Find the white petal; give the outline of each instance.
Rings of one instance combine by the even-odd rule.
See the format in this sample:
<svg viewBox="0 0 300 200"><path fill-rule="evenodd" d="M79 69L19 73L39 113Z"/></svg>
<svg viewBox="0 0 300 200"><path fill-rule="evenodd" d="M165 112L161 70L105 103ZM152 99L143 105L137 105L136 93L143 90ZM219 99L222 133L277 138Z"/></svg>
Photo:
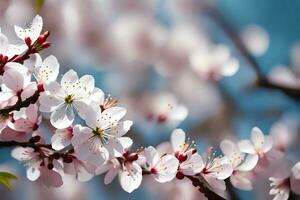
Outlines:
<svg viewBox="0 0 300 200"><path fill-rule="evenodd" d="M52 125L56 128L61 129L66 128L71 125L75 118L75 115L72 106L67 104L64 104L60 106L55 110L53 112L51 115L50 121Z"/></svg>
<svg viewBox="0 0 300 200"><path fill-rule="evenodd" d="M174 152L177 151L183 150L182 149L182 148L185 143L185 132L181 129L176 129L172 132L171 137L171 142Z"/></svg>
<svg viewBox="0 0 300 200"><path fill-rule="evenodd" d="M3 83L11 90L16 92L22 89L23 89L25 81L24 78L25 78L25 74L22 74L17 71L18 70L13 69L9 69L5 71L3 75Z"/></svg>
<svg viewBox="0 0 300 200"><path fill-rule="evenodd" d="M256 152L252 144L249 140L240 140L242 141L238 142L238 146L240 151L246 153L252 154L256 154Z"/></svg>
<svg viewBox="0 0 300 200"><path fill-rule="evenodd" d="M238 151L238 150L236 146L232 141L228 140L224 140L220 143L220 147L223 153L224 154L228 156L232 155L234 152Z"/></svg>
<svg viewBox="0 0 300 200"><path fill-rule="evenodd" d="M63 104L64 101L62 99L55 96L46 94L47 93L42 93L40 97L39 96L39 100L40 104L44 107L40 107L40 111L45 112L47 111L50 112L54 110L55 110L56 107ZM46 110L42 108L44 108L49 108Z"/></svg>
<svg viewBox="0 0 300 200"><path fill-rule="evenodd" d="M66 129L57 129L55 133L51 138L51 144L52 148L56 150L60 150L71 144L71 138L72 138L68 130Z"/></svg>
<svg viewBox="0 0 300 200"><path fill-rule="evenodd" d="M125 120L127 121L119 122L117 126L113 128L113 131L112 129L111 134L117 137L120 137L124 135L129 131L131 126L132 126L133 122L129 120Z"/></svg>
<svg viewBox="0 0 300 200"><path fill-rule="evenodd" d="M224 180L220 180L216 178L216 177L209 174L205 175L203 175L204 179L207 181L210 186L216 189L218 189L223 191L227 188L226 187Z"/></svg>
<svg viewBox="0 0 300 200"><path fill-rule="evenodd" d="M73 85L77 80L78 82L78 77L77 73L73 70L72 69L70 70L64 74L61 80L61 84L63 89L66 91L68 91Z"/></svg>
<svg viewBox="0 0 300 200"><path fill-rule="evenodd" d="M94 88L94 89L90 97L90 99L92 102L96 102L98 105L102 105L104 102L104 93L101 89L97 88Z"/></svg>
<svg viewBox="0 0 300 200"><path fill-rule="evenodd" d="M36 15L32 22L30 29L31 31L30 37L32 41L32 42L36 41L36 40L39 36L42 30L43 25L43 21L42 17L41 17L38 15Z"/></svg>
<svg viewBox="0 0 300 200"><path fill-rule="evenodd" d="M253 189L252 182L248 179L247 178L237 174L238 175L233 175L230 177L230 181L233 186L237 188L242 190L249 191Z"/></svg>
<svg viewBox="0 0 300 200"><path fill-rule="evenodd" d="M237 167L236 170L245 171L249 171L253 169L256 165L258 161L259 158L258 155L253 155L249 154L240 166Z"/></svg>
<svg viewBox="0 0 300 200"><path fill-rule="evenodd" d="M251 132L251 140L256 150L257 149L262 149L262 147L264 143L264 135L260 129L256 127L254 127Z"/></svg>
<svg viewBox="0 0 300 200"><path fill-rule="evenodd" d="M145 148L143 152L148 164L151 166L149 167L151 167L155 166L157 162L158 162L160 158L159 159L159 155L157 151L154 147L150 146L146 148Z"/></svg>
<svg viewBox="0 0 300 200"><path fill-rule="evenodd" d="M180 164L180 168L181 172L182 172L186 175L194 175L201 172L203 170L204 166L204 164L202 158L199 154L192 154L187 160Z"/></svg>
<svg viewBox="0 0 300 200"><path fill-rule="evenodd" d="M118 174L119 170L118 168L114 169L114 168L110 170L106 173L104 180L104 184L110 184L116 176Z"/></svg>
<svg viewBox="0 0 300 200"><path fill-rule="evenodd" d="M0 33L0 54L8 56L6 54L6 53L8 46L8 40L6 36L4 34Z"/></svg>
<svg viewBox="0 0 300 200"><path fill-rule="evenodd" d="M131 163L129 163L125 165L124 170L120 173L119 177L120 183L122 187L126 192L131 193L131 192L139 187L142 181L142 170L140 166L135 163L129 164Z"/></svg>
<svg viewBox="0 0 300 200"><path fill-rule="evenodd" d="M268 137L265 137L263 146L262 147L263 152L266 153L271 150L272 146L273 146L273 142L271 137L267 136Z"/></svg>
<svg viewBox="0 0 300 200"><path fill-rule="evenodd" d="M52 56L47 57L44 61L41 66L36 68L35 70L35 74L38 80L43 82L48 83L52 81L55 81L58 75L59 71L59 64L55 56L51 55Z"/></svg>
<svg viewBox="0 0 300 200"><path fill-rule="evenodd" d="M40 176L41 172L40 174L39 166L40 168L39 164L34 164L27 168L26 173L27 178L32 181L33 181L37 180Z"/></svg>
<svg viewBox="0 0 300 200"><path fill-rule="evenodd" d="M85 142L90 138L93 136L92 130L91 129L87 127L82 127L81 125L77 125L73 127L73 136L71 140L72 144L75 146L77 146Z"/></svg>
<svg viewBox="0 0 300 200"><path fill-rule="evenodd" d="M80 83L83 87L84 85L85 90L89 92L92 92L94 89L95 84L95 80L93 76L89 75L86 75L82 76L79 80Z"/></svg>
<svg viewBox="0 0 300 200"><path fill-rule="evenodd" d="M157 181L161 183L163 183L171 181L175 176L176 175L179 163L178 159L171 155L167 155L163 156L155 167L156 171L157 169L158 176L154 179Z"/></svg>
<svg viewBox="0 0 300 200"><path fill-rule="evenodd" d="M15 25L14 28L16 34L20 39L24 40L26 36L26 33L24 29L20 27Z"/></svg>
<svg viewBox="0 0 300 200"><path fill-rule="evenodd" d="M99 120L100 127L104 129L108 127L111 127L117 125L118 121L125 116L126 112L126 110L125 108L117 107L111 107L113 108L109 108L103 111Z"/></svg>
<svg viewBox="0 0 300 200"><path fill-rule="evenodd" d="M20 161L26 161L31 159L32 158L32 154L34 151L34 149L29 147L23 148L25 147L17 147L13 149L11 153L11 156L16 159Z"/></svg>

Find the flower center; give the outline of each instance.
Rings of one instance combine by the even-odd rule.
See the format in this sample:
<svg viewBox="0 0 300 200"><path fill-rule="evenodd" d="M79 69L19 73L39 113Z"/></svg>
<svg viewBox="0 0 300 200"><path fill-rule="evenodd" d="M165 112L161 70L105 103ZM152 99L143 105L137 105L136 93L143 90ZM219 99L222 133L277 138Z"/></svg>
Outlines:
<svg viewBox="0 0 300 200"><path fill-rule="evenodd" d="M104 130L98 127L97 126L95 130L93 130L93 134L96 136L101 137L103 136Z"/></svg>
<svg viewBox="0 0 300 200"><path fill-rule="evenodd" d="M72 95L67 95L64 100L66 104L72 104L73 103L73 99Z"/></svg>

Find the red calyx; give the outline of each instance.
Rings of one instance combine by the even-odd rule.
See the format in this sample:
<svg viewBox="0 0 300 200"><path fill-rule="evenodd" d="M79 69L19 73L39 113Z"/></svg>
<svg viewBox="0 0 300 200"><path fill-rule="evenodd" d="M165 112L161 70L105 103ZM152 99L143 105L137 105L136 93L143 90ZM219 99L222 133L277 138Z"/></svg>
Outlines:
<svg viewBox="0 0 300 200"><path fill-rule="evenodd" d="M132 162L137 160L138 158L138 154L136 153L134 153L132 154L127 157L127 161L128 161Z"/></svg>
<svg viewBox="0 0 300 200"><path fill-rule="evenodd" d="M150 172L153 174L157 174L157 170L155 168L151 168Z"/></svg>
<svg viewBox="0 0 300 200"><path fill-rule="evenodd" d="M39 83L37 86L38 93L39 92L44 92L44 87L42 83Z"/></svg>
<svg viewBox="0 0 300 200"><path fill-rule="evenodd" d="M33 131L36 131L39 127L39 125L35 123L32 128Z"/></svg>
<svg viewBox="0 0 300 200"><path fill-rule="evenodd" d="M184 179L184 174L182 172L178 171L176 175L176 178L180 180Z"/></svg>

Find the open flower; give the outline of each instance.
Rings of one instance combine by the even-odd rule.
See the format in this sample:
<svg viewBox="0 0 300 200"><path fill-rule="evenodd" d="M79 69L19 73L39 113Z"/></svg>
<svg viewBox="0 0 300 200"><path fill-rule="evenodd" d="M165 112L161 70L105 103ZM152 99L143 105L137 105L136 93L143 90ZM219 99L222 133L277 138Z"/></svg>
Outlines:
<svg viewBox="0 0 300 200"><path fill-rule="evenodd" d="M35 67L34 65L33 73L38 83L45 83L47 84L53 81L56 81L59 71L59 64L57 59L55 56L51 55L46 58L42 61L42 60L39 54L35 54L36 58Z"/></svg>
<svg viewBox="0 0 300 200"><path fill-rule="evenodd" d="M51 82L45 86L45 93L42 94L39 99L41 105L39 109L43 112L52 112L51 115L50 121L53 126L60 129L66 128L71 125L74 120L75 116L73 108L77 110L79 115L83 118L87 107L91 102L97 102L102 98L103 92L99 89L95 87L95 81L93 77L89 75L84 75L79 79L77 74L74 70L70 70L62 77L61 84L55 82Z"/></svg>
<svg viewBox="0 0 300 200"><path fill-rule="evenodd" d="M175 156L178 160L179 161L179 165L177 174L177 178L181 179L185 176L182 175L194 175L201 172L204 167L204 164L202 158L197 152L194 145L194 141L189 142L191 141L187 140L186 142L186 136L185 132L181 129L176 129L172 132L171 136L171 140L172 150Z"/></svg>
<svg viewBox="0 0 300 200"><path fill-rule="evenodd" d="M246 172L245 174L244 172L252 170L256 165L258 161L258 156L254 154L255 155L247 155L241 152L238 148L236 144L229 140L225 140L221 142L220 147L222 151L227 158L233 169L233 173L230 177L230 180L233 185L237 188L244 190L249 190L253 189L251 181L248 177L249 177Z"/></svg>
<svg viewBox="0 0 300 200"><path fill-rule="evenodd" d="M222 45L216 45L208 49L201 49L197 51L196 51L191 55L190 60L191 66L202 78L211 80L217 80L221 78L223 76L232 76L238 71L239 67L239 63L237 59L232 57L231 57L229 49L226 46Z"/></svg>
<svg viewBox="0 0 300 200"><path fill-rule="evenodd" d="M75 175L76 179L82 182L85 182L93 178L94 170L95 170L94 167L83 161L79 160L74 156L71 156L72 162L68 163L69 162L64 162L64 171L66 174Z"/></svg>
<svg viewBox="0 0 300 200"><path fill-rule="evenodd" d="M43 18L38 15L36 15L33 20L29 28L26 28L24 29L20 27L15 25L15 31L17 35L20 39L25 40L26 37L30 38L32 42L35 42L38 38L39 37L42 30L43 24Z"/></svg>
<svg viewBox="0 0 300 200"><path fill-rule="evenodd" d="M31 76L27 74L21 73L16 69L10 68L4 72L2 82L3 80L3 84L1 86L2 91L0 93L0 101L3 102L8 102L8 105L12 105L16 103L19 99L25 100L28 96L31 96L28 94L32 94L35 90L35 84L31 82L30 83Z"/></svg>
<svg viewBox="0 0 300 200"><path fill-rule="evenodd" d="M71 126L64 129L58 129L56 130L54 135L52 136L51 141L52 148L56 150L60 150L66 147L71 144L71 140L73 136L73 129Z"/></svg>
<svg viewBox="0 0 300 200"><path fill-rule="evenodd" d="M214 152L212 148L210 148L204 158L204 167L202 171L201 172L201 176L206 180L209 185L216 189L223 190L227 189L226 188L224 180L227 178L232 174L233 170L231 165L228 160L229 159L225 156L221 157L223 156L216 157L216 153Z"/></svg>
<svg viewBox="0 0 300 200"><path fill-rule="evenodd" d="M128 137L123 137L123 135L127 133L132 125L132 121L127 120L125 121L119 121L124 117L126 113L126 109L119 107L114 107L104 110L102 113L99 105L94 105L88 112L86 119L86 124L90 127L83 127L77 124L73 129L74 136L71 141L75 149L76 156L80 159L88 162L95 165L100 165L104 163L109 157L109 155L114 156L122 156L124 150L131 146L132 140Z"/></svg>
<svg viewBox="0 0 300 200"><path fill-rule="evenodd" d="M272 146L272 142L271 138L267 137L265 137L261 130L259 128L255 127L254 127L251 132L251 141L247 140L243 140L238 143L238 146L241 152L248 153L248 154L257 155L261 157L265 155L264 154L271 150Z"/></svg>
<svg viewBox="0 0 300 200"><path fill-rule="evenodd" d="M160 156L158 151L154 148L154 147L150 146L146 148L145 148L143 152L143 156L145 156L146 160L145 168L149 170L154 176L156 181L163 183L171 181L175 176L177 172L179 161L172 155L166 155Z"/></svg>
<svg viewBox="0 0 300 200"><path fill-rule="evenodd" d="M9 44L9 42L6 36L2 33L1 34L1 29L0 31L0 55L2 55L2 59L4 59L5 55L7 57L6 59L7 61L15 55L19 55L24 52L27 47L25 46L27 45L15 45Z"/></svg>
<svg viewBox="0 0 300 200"><path fill-rule="evenodd" d="M43 183L49 187L59 187L63 184L61 176L57 171L55 168L51 169L48 169L48 161L47 159L43 159L43 156L41 156L40 152L36 152L33 148L27 147L25 148L21 147L17 147L11 153L14 158L25 163L26 168L26 174L27 178L31 181L41 180ZM57 166L57 168L61 168L60 164L54 160L53 162L54 166Z"/></svg>
<svg viewBox="0 0 300 200"><path fill-rule="evenodd" d="M115 177L117 174L119 177L119 181L122 187L126 192L130 193L139 187L142 181L142 169L140 165L141 159L140 161L140 156L136 153L128 154L128 152L126 152L120 157L111 159L104 164L97 168L95 173L97 174L101 174L107 172L105 176L104 183L107 184L111 183L112 181Z"/></svg>
<svg viewBox="0 0 300 200"><path fill-rule="evenodd" d="M17 131L24 132L30 132L35 131L39 128L39 124L40 124L42 119L41 116L38 115L38 106L35 104L31 104L30 106L25 109L24 114L25 115L20 118L13 118L16 120L12 122L14 123L9 123L9 127Z"/></svg>

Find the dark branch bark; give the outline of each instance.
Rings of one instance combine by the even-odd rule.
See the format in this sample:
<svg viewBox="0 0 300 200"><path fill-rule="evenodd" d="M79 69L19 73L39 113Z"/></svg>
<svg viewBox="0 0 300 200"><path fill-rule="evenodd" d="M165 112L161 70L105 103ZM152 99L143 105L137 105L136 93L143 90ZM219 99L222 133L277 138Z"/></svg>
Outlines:
<svg viewBox="0 0 300 200"><path fill-rule="evenodd" d="M286 86L281 85L276 83L272 83L268 80L267 76L266 78L262 72L261 73L260 67L256 60L247 49L246 47L241 40L239 36L235 30L231 25L232 24L228 23L222 14L215 8L211 6L206 5L206 9L204 9L208 15L212 19L215 21L218 26L220 26L225 33L230 39L235 46L239 51L241 55L248 63L253 69L257 75L257 80L258 86L266 88L279 90L283 92L283 93L299 102L300 102L300 88L294 88Z"/></svg>
<svg viewBox="0 0 300 200"><path fill-rule="evenodd" d="M14 111L18 111L22 108L27 107L31 104L32 104L36 103L39 97L40 93L41 92L37 90L32 96L23 101L17 102L15 105L11 106L1 109L0 110L0 115L7 115L11 112Z"/></svg>

